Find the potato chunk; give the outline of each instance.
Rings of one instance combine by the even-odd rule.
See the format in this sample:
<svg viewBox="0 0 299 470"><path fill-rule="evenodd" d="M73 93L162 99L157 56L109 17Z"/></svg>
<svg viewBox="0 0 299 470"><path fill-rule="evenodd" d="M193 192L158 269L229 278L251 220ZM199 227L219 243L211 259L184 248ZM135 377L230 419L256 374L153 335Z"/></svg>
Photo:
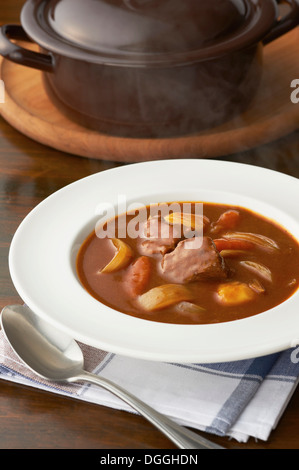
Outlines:
<svg viewBox="0 0 299 470"><path fill-rule="evenodd" d="M224 283L220 285L217 290L217 297L220 302L224 305L228 306L232 306L244 303L252 300L256 297L256 293L245 283L240 282L236 282Z"/></svg>

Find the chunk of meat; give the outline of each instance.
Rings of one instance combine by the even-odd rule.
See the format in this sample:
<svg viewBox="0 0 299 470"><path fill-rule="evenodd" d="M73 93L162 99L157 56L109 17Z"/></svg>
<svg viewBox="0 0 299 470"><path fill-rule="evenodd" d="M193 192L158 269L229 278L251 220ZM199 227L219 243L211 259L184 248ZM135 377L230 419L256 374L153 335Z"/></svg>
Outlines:
<svg viewBox="0 0 299 470"><path fill-rule="evenodd" d="M219 253L210 237L204 237L199 239L197 238L186 239L179 242L176 248L170 253L164 255L161 266L164 274L171 280L178 283L185 283L200 280L219 280L227 278L228 274L228 270L224 260Z"/></svg>
<svg viewBox="0 0 299 470"><path fill-rule="evenodd" d="M174 249L176 245L181 238L181 228L180 226L168 224L168 223L159 217L153 217L148 219L145 225L144 232L144 239L141 238L141 241L139 249L143 255L151 255L159 253L163 255L168 252Z"/></svg>

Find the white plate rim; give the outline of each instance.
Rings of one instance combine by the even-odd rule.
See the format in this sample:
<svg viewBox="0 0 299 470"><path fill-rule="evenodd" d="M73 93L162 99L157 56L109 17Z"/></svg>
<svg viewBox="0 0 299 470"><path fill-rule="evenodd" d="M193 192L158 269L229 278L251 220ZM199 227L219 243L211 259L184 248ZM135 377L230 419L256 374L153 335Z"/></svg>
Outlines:
<svg viewBox="0 0 299 470"><path fill-rule="evenodd" d="M21 298L35 313L83 343L114 353L146 360L185 363L210 363L240 360L264 355L283 350L295 345L299 335L299 292L282 304L264 313L238 321L208 325L172 325L143 320L120 313L100 304L85 291L74 274L74 261L80 245L93 226L98 205L104 201L116 203L118 194L125 195L128 201L155 202L170 200L202 200L213 202L232 202L237 198L236 205L252 206L256 211L279 220L299 241L299 209L288 202L298 200L299 190L299 179L278 172L252 165L216 160L194 159L174 159L130 164L90 175L62 188L37 205L20 224L13 238L9 253L9 267L12 280Z"/></svg>

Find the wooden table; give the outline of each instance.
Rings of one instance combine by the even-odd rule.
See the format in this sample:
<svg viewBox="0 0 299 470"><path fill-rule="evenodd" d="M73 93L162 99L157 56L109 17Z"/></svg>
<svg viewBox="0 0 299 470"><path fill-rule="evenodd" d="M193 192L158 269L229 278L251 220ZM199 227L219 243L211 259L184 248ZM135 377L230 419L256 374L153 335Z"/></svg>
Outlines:
<svg viewBox="0 0 299 470"><path fill-rule="evenodd" d="M0 449L174 449L173 445L139 416L57 396L49 393L1 381L0 386ZM20 222L34 206L53 192L78 179L96 172L115 167L115 163L78 157L57 151L37 143L18 133L0 117L0 221L1 225L0 246L0 282L1 288L0 309L6 305L22 302L14 288L10 278L7 261L9 247L12 237ZM299 132L271 144L236 155L222 157L225 160L247 163L273 169L299 177ZM299 391L297 389L277 428L271 435L267 442L256 442L252 439L245 446L224 438L209 437L227 448L262 449L292 449L299 448L298 424L299 420ZM0 23L17 22L23 0L2 0L0 6Z"/></svg>

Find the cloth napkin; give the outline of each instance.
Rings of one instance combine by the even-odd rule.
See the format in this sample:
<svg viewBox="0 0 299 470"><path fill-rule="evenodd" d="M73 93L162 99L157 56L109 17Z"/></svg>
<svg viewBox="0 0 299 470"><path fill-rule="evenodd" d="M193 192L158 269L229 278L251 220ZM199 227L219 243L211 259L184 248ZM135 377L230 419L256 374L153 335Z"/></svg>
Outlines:
<svg viewBox="0 0 299 470"><path fill-rule="evenodd" d="M85 359L85 369L117 383L159 411L183 425L214 434L233 438L240 442L246 442L251 437L262 440L267 440L281 417L298 383L299 371L299 352L296 348L258 358L227 363L207 364L182 364L154 362L125 357L101 351L80 343ZM94 385L50 383L41 379L24 366L12 350L1 330L0 333L0 379L11 381L116 409L134 412L130 407L110 393Z"/></svg>

